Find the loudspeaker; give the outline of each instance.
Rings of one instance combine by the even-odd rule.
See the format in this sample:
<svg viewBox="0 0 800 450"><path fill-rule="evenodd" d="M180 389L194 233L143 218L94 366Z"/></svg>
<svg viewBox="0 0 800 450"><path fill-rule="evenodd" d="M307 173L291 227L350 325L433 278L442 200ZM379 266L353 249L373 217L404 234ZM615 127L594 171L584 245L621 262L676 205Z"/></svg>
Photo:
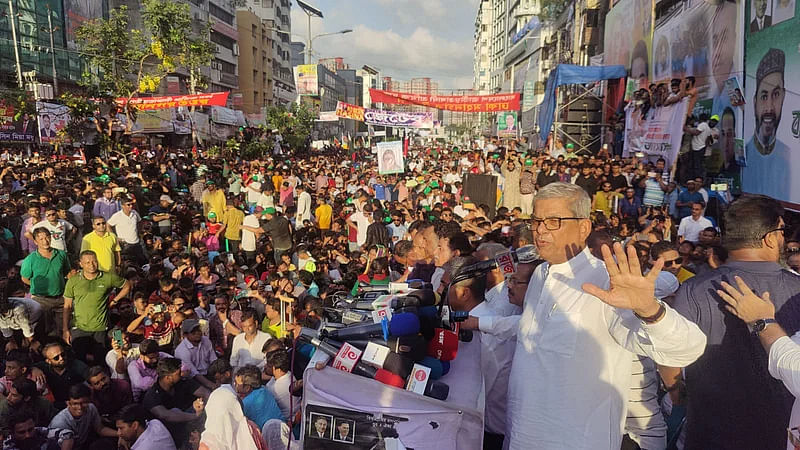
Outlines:
<svg viewBox="0 0 800 450"><path fill-rule="evenodd" d="M463 195L469 198L477 206L485 203L489 208L489 218L493 219L496 213L497 195L497 179L494 175L471 174L467 174L464 179L463 184Z"/></svg>

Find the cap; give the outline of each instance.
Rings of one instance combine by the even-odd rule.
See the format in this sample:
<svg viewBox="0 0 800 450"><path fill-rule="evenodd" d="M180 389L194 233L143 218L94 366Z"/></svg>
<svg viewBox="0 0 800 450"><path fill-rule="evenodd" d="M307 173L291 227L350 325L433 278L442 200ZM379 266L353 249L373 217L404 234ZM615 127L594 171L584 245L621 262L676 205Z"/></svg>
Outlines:
<svg viewBox="0 0 800 450"><path fill-rule="evenodd" d="M159 200L161 201L165 201L169 203L173 203L173 202L169 195L161 195Z"/></svg>
<svg viewBox="0 0 800 450"><path fill-rule="evenodd" d="M214 218L218 217L217 216L217 215L214 211L208 213L208 217L209 219Z"/></svg>
<svg viewBox="0 0 800 450"><path fill-rule="evenodd" d="M758 91L758 86L766 76L772 73L779 72L783 75L785 67L785 54L782 50L771 48L767 52L762 58L758 65L756 76L756 85Z"/></svg>
<svg viewBox="0 0 800 450"><path fill-rule="evenodd" d="M574 148L574 145L571 143L567 143L566 146L567 150L568 149Z"/></svg>
<svg viewBox="0 0 800 450"><path fill-rule="evenodd" d="M719 122L719 115L715 114L711 116L709 120L714 120L718 122Z"/></svg>
<svg viewBox="0 0 800 450"><path fill-rule="evenodd" d="M200 327L200 323L198 320L194 319L185 319L181 324L181 330L185 333L190 333L196 328Z"/></svg>
<svg viewBox="0 0 800 450"><path fill-rule="evenodd" d="M531 166L533 165L533 161L530 159L526 159L524 163L525 166Z"/></svg>
<svg viewBox="0 0 800 450"><path fill-rule="evenodd" d="M272 215L276 214L276 209L273 207L267 207L262 211L262 215L268 214L272 214Z"/></svg>
<svg viewBox="0 0 800 450"><path fill-rule="evenodd" d="M216 185L216 182L213 180L208 180L207 182L206 180L206 185Z"/></svg>

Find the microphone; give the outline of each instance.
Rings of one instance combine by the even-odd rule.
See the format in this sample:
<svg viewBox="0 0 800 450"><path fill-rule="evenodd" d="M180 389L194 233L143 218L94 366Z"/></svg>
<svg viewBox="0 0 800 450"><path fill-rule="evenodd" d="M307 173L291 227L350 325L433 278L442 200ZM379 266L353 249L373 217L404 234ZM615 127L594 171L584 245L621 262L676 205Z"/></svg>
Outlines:
<svg viewBox="0 0 800 450"><path fill-rule="evenodd" d="M365 301L360 301L355 303L355 309L375 310L387 306L393 309L409 307L432 306L436 304L435 292L431 289L422 289L410 292L406 295L393 298L388 304L383 304L377 300L373 302Z"/></svg>
<svg viewBox="0 0 800 450"><path fill-rule="evenodd" d="M352 373L374 379L379 382L401 388L405 387L405 380L401 377L385 369L373 367L359 360L353 365ZM329 343L317 338L302 333L301 336L309 341L309 343L328 355L335 358L339 352L337 348Z"/></svg>
<svg viewBox="0 0 800 450"><path fill-rule="evenodd" d="M499 267L503 268L503 272L512 273L516 271L515 265L519 263L531 263L541 258L535 246L531 245L527 245L517 249L513 249L506 253L497 256L496 258L485 261L481 261L464 267L460 273L459 278L466 279L472 276L488 272Z"/></svg>
<svg viewBox="0 0 800 450"><path fill-rule="evenodd" d="M440 361L442 366L442 376L448 375L451 365L449 361Z"/></svg>
<svg viewBox="0 0 800 450"><path fill-rule="evenodd" d="M457 355L459 335L453 331L441 328L436 328L434 331L434 337L429 341L428 348L428 355L442 361L452 361Z"/></svg>
<svg viewBox="0 0 800 450"><path fill-rule="evenodd" d="M405 336L419 334L420 326L419 318L415 315L410 313L393 314L392 320L375 324L359 324L325 332L323 337L329 337L333 339L345 341L353 340L379 338L383 338L387 341L389 336Z"/></svg>
<svg viewBox="0 0 800 450"><path fill-rule="evenodd" d="M427 356L420 361L419 360L419 364L423 365L431 369L430 373L430 377L432 380L436 380L440 378L444 375L444 362L430 356Z"/></svg>
<svg viewBox="0 0 800 450"><path fill-rule="evenodd" d="M432 380L426 385L424 395L435 399L443 401L447 399L449 394L449 386L443 382L435 380Z"/></svg>
<svg viewBox="0 0 800 450"><path fill-rule="evenodd" d="M377 344L373 342L369 342L363 352L361 361L367 364L372 365L387 370L406 379L411 373L414 362L408 358L393 352L387 347Z"/></svg>
<svg viewBox="0 0 800 450"><path fill-rule="evenodd" d="M427 356L427 343L423 336L419 334L415 335L391 337L387 342L381 339L363 340L352 340L348 341L350 344L362 349L366 348L369 343L373 343L387 347L391 351L415 361L421 360Z"/></svg>

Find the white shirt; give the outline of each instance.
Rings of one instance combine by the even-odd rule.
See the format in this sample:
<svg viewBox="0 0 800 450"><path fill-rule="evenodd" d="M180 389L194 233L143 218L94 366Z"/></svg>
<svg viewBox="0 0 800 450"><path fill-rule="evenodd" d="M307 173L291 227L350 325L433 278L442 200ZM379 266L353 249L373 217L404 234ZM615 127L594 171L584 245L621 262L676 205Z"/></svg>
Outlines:
<svg viewBox="0 0 800 450"><path fill-rule="evenodd" d="M273 377L266 385L267 389L272 393L284 417L288 420L294 417L294 414L299 410L302 403L302 399L296 396L292 396L290 391L292 378L291 374L287 373L277 379ZM319 353L323 352L315 352Z"/></svg>
<svg viewBox="0 0 800 450"><path fill-rule="evenodd" d="M169 431L159 419L153 419L147 422L147 427L143 433L138 437L135 443L131 446L131 450L175 450L176 447Z"/></svg>
<svg viewBox="0 0 800 450"><path fill-rule="evenodd" d="M700 134L693 136L691 140L691 147L693 151L698 151L704 149L706 146L706 140L712 133L711 129L707 122L702 122L697 125L696 129L701 132Z"/></svg>
<svg viewBox="0 0 800 450"><path fill-rule="evenodd" d="M116 364L118 360L118 354L112 349L107 352L105 359L105 361L110 370L112 379L128 379L127 373L123 374L116 371ZM132 361L139 359L140 355L139 344L133 344L132 347L123 354L124 366L127 368Z"/></svg>
<svg viewBox="0 0 800 450"><path fill-rule="evenodd" d="M311 220L311 196L307 191L303 191L298 197L296 219L296 228L302 228L304 220Z"/></svg>
<svg viewBox="0 0 800 450"><path fill-rule="evenodd" d="M778 339L774 342L770 348L768 358L769 372L771 376L782 381L785 386L795 398L792 408L789 424L796 427L800 422L800 390L800 332L791 337L785 336ZM795 448L787 439L787 450L794 450Z"/></svg>
<svg viewBox="0 0 800 450"><path fill-rule="evenodd" d="M444 269L440 267L436 267L431 277L431 283L434 291L438 290L441 284L441 280L444 274Z"/></svg>
<svg viewBox="0 0 800 450"><path fill-rule="evenodd" d="M484 429L492 433L506 434L507 402L508 379L510 374L515 347L515 338L502 338L488 334L480 334L480 341L481 347L480 358L481 372L485 386L485 400ZM471 311L470 315L480 318L498 313L485 301Z"/></svg>
<svg viewBox="0 0 800 450"><path fill-rule="evenodd" d="M521 315L521 308L509 302L508 291L508 284L503 280L502 282L487 290L485 294L485 300L494 312L496 315L505 316Z"/></svg>
<svg viewBox="0 0 800 450"><path fill-rule="evenodd" d="M261 190L262 184L257 181L251 181L247 186L247 202L250 204L255 204L260 201L261 195Z"/></svg>
<svg viewBox="0 0 800 450"><path fill-rule="evenodd" d="M233 341L230 362L231 366L235 369L247 365L254 365L263 368L265 364L264 357L262 351L263 346L267 341L271 339L271 335L258 330L254 338L252 343L248 343L245 339L245 333L243 332L235 336Z"/></svg>
<svg viewBox="0 0 800 450"><path fill-rule="evenodd" d="M115 228L115 233L121 242L129 244L138 244L140 241L137 229L138 222L141 220L139 213L132 209L130 215L127 215L121 210L113 214L109 219L107 223Z"/></svg>
<svg viewBox="0 0 800 450"><path fill-rule="evenodd" d="M367 234L367 229L369 225L369 221L362 211L358 211L350 216L350 221L357 225L357 238L356 242L358 246L362 246L366 242Z"/></svg>
<svg viewBox="0 0 800 450"><path fill-rule="evenodd" d="M702 216L696 221L690 215L681 220L678 230L678 236L682 236L686 240L694 243L698 241L700 232L709 227L714 227L710 220Z"/></svg>
<svg viewBox="0 0 800 450"><path fill-rule="evenodd" d="M445 383L449 386L448 403L463 407L482 410L484 406L484 398L485 394L483 381L481 356L482 352L481 337L480 333L474 333L472 342L458 342L458 348L457 357L450 362L451 368L449 372L440 379ZM490 309L483 303L470 311L470 315L480 315L491 314Z"/></svg>
<svg viewBox="0 0 800 450"><path fill-rule="evenodd" d="M256 251L256 238L255 233L242 228L242 235L241 246L242 250L247 251ZM248 214L243 220L243 225L254 228L258 228L260 226L258 217L254 214Z"/></svg>
<svg viewBox="0 0 800 450"><path fill-rule="evenodd" d="M529 284L519 325L508 390L509 448L513 450L544 449L601 449L618 450L621 443L627 398L631 380L633 353L646 355L659 364L672 367L684 367L695 361L704 351L706 338L699 328L667 306L665 316L654 324L645 324L630 311L613 308L580 288L586 282L605 288L609 287L608 274L602 261L592 256L588 248L562 265L541 264L535 271Z"/></svg>
<svg viewBox="0 0 800 450"><path fill-rule="evenodd" d="M51 224L47 219L34 224L31 228L32 231L38 228L45 228L51 233L51 246L52 248L64 251L66 250L66 243L65 238L67 234L73 230L72 224L61 219L57 219L56 225Z"/></svg>

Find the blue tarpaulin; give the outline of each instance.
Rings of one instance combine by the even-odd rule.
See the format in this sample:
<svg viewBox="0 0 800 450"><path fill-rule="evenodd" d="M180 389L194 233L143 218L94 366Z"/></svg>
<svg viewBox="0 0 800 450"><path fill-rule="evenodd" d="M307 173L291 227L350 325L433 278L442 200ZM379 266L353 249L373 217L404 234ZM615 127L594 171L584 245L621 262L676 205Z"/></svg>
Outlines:
<svg viewBox="0 0 800 450"><path fill-rule="evenodd" d="M550 132L554 119L556 104L556 88L561 85L590 83L596 81L623 78L627 75L625 67L621 65L605 66L583 66L564 64L559 64L554 71L550 73L547 81L545 95L544 99L540 105L540 112L538 123L540 131L541 141L545 142Z"/></svg>

